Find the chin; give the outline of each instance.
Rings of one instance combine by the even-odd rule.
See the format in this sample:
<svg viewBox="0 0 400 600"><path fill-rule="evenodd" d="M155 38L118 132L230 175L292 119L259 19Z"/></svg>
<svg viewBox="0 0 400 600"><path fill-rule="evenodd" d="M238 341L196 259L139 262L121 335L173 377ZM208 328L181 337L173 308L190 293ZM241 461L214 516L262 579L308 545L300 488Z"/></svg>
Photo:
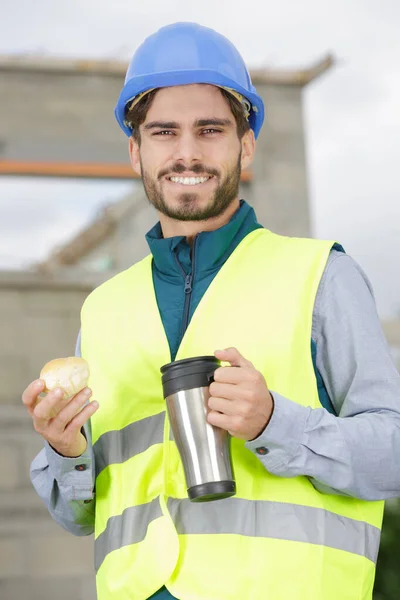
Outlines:
<svg viewBox="0 0 400 600"><path fill-rule="evenodd" d="M188 203L195 203L201 205L207 205L213 202L213 194L207 193L209 194L205 194L198 192L189 191L187 192L181 192L177 194L176 199L179 203L183 204Z"/></svg>
<svg viewBox="0 0 400 600"><path fill-rule="evenodd" d="M173 199L164 200L166 211L171 218L181 221L190 221L192 220L197 221L206 220L208 212L212 203L212 198L199 198L198 194L181 194L177 198Z"/></svg>

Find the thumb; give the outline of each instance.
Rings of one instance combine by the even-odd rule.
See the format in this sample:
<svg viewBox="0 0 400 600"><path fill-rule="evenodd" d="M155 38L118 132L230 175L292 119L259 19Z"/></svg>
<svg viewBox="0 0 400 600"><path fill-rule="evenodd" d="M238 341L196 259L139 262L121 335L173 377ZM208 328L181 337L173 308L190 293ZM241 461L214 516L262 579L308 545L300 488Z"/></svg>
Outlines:
<svg viewBox="0 0 400 600"><path fill-rule="evenodd" d="M222 350L217 350L213 353L218 359L225 362L229 362L231 366L238 367L253 367L252 363L243 357L241 353L239 352L237 348L232 347Z"/></svg>

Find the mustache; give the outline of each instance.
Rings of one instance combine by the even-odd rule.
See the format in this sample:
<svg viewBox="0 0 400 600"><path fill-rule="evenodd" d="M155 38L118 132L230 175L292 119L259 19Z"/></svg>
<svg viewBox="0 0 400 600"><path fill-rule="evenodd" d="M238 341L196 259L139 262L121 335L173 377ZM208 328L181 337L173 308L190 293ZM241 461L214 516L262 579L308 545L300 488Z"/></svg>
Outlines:
<svg viewBox="0 0 400 600"><path fill-rule="evenodd" d="M199 163L191 166L193 167L188 167L180 163L177 163L171 168L160 171L158 178L161 178L170 174L190 173L199 174L206 174L218 177L219 175L219 170L209 167L207 167Z"/></svg>

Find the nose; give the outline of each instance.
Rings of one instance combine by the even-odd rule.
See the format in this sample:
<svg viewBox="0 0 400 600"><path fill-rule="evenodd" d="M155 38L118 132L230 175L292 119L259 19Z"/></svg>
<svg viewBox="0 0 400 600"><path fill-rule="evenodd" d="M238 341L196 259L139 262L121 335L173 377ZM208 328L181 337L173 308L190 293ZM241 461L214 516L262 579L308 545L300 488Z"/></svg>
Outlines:
<svg viewBox="0 0 400 600"><path fill-rule="evenodd" d="M175 162L181 162L188 166L191 164L201 161L203 158L202 152L198 138L193 132L181 132L177 139L174 150L174 154L173 158Z"/></svg>

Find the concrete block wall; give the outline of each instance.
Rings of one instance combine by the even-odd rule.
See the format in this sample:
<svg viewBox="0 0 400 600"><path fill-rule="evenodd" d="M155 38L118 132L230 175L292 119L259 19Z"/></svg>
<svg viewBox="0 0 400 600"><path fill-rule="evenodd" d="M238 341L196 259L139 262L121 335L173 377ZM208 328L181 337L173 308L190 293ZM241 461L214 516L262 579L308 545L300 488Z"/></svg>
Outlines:
<svg viewBox="0 0 400 600"><path fill-rule="evenodd" d="M21 394L28 383L37 377L43 364L52 358L73 354L79 323L80 308L86 296L94 287L93 283L79 281L45 280L28 273L0 273L0 397L0 600L96 600L93 564L93 537L73 537L54 522L30 483L29 474L30 463L43 446L42 438L33 430L31 419L22 405Z"/></svg>
<svg viewBox="0 0 400 600"><path fill-rule="evenodd" d="M73 355L77 336L79 331L79 322L80 310L85 298L96 283L76 279L72 281L60 278L56 279L41 278L35 274L15 272L0 272L0 379L2 383L0 390L0 405L19 405L21 392L29 382L38 377L42 366L53 358Z"/></svg>
<svg viewBox="0 0 400 600"><path fill-rule="evenodd" d="M257 88L265 103L266 109L265 123L257 142L257 148L253 165L252 197L259 221L267 228L282 235L309 237L311 232L308 192L306 154L304 132L303 107L302 96L303 88L298 85L271 85L259 84Z"/></svg>
<svg viewBox="0 0 400 600"><path fill-rule="evenodd" d="M93 73L83 77L78 73L26 71L22 73L17 71L1 71L2 85L0 89L0 122L1 140L0 155L4 160L96 162L112 162L129 164L126 141L114 118L113 111L123 83L123 74L107 77ZM29 135L27 135L27 126L29 122Z"/></svg>

